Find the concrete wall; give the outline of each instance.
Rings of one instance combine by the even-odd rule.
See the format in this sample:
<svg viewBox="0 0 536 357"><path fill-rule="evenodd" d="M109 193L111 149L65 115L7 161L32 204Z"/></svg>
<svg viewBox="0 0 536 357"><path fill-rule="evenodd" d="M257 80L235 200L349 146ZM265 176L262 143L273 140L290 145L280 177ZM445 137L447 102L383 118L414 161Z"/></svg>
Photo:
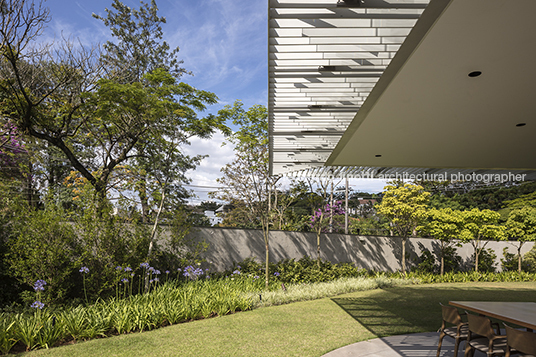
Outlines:
<svg viewBox="0 0 536 357"><path fill-rule="evenodd" d="M401 239L397 237L387 237L334 234L322 234L321 239L321 258L335 263L344 262L351 262L364 269L379 271L395 271L400 270ZM259 261L264 261L265 251L262 231L222 228L195 228L188 236L195 241L205 240L210 246L203 256L211 267L221 271L232 266L232 262L238 262L248 258L254 258ZM271 231L270 236L270 261L274 262L290 258L299 259L306 255L316 259L316 233L277 231ZM417 258L423 249L427 249L433 252L439 252L439 243L431 239L419 238L409 238L407 248L410 258L406 261L409 267ZM508 247L511 253L516 253L516 248L508 242L497 242L489 241L486 247L494 249L497 256L495 267L499 270L504 247ZM473 250L471 244L465 244L457 249L457 254L462 257L462 264L468 267ZM522 254L528 252L535 243L531 242L523 244Z"/></svg>

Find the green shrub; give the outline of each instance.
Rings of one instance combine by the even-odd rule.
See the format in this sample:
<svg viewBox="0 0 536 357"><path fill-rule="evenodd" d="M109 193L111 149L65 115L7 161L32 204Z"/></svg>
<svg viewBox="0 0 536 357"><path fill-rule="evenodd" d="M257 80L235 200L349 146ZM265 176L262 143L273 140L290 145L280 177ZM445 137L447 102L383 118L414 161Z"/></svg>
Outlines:
<svg viewBox="0 0 536 357"><path fill-rule="evenodd" d="M518 260L517 255L509 252L507 247L503 248L503 258L500 258L502 271L518 271Z"/></svg>
<svg viewBox="0 0 536 357"><path fill-rule="evenodd" d="M316 259L312 259L307 256L305 256L299 260L291 259L286 259L274 264L275 263L269 263L269 275L273 277L278 281L286 284L291 283L297 284L300 283L312 283L325 282L345 277L354 277L365 276L368 274L366 270L357 268L352 263L343 263L335 264L328 261L321 261L320 268ZM253 259L247 259L241 262L233 264L233 268L222 275L228 275L237 270L243 274L262 277L264 274L264 265L257 262Z"/></svg>
<svg viewBox="0 0 536 357"><path fill-rule="evenodd" d="M36 211L28 207L22 207L18 213L20 216L24 215L26 219L14 220L13 236L9 241L8 263L11 270L20 281L31 287L39 279L46 281L47 285L41 296L43 303L58 303L64 301L73 290L76 278L75 274L80 254L80 249L72 225L66 223L66 216L62 210L53 208ZM25 295L27 304L31 303L34 296L33 292Z"/></svg>
<svg viewBox="0 0 536 357"><path fill-rule="evenodd" d="M460 270L461 266L462 259L457 253L457 249L453 246L448 246L444 251L444 271L447 272L455 272Z"/></svg>
<svg viewBox="0 0 536 357"><path fill-rule="evenodd" d="M496 271L495 264L495 260L497 257L493 249L491 248L487 248L489 249L484 249L480 252L479 257L479 262L478 266L479 272L494 272ZM470 261L474 262L475 255L473 254Z"/></svg>
<svg viewBox="0 0 536 357"><path fill-rule="evenodd" d="M427 273L433 273L437 271L438 270L438 266L437 266L435 257L429 250L425 249L424 249L418 259L418 262L417 267L413 267L412 270L416 272Z"/></svg>

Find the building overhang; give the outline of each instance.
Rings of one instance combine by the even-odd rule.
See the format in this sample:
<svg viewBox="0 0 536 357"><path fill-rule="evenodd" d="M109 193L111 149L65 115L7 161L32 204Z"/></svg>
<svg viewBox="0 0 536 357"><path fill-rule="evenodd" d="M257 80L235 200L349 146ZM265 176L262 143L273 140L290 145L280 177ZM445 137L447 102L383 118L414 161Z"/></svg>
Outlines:
<svg viewBox="0 0 536 357"><path fill-rule="evenodd" d="M508 2L493 0L432 0L428 6L422 1L361 1L360 7L348 8L337 6L337 1L270 0L269 105L272 174L289 174L303 172L361 177L365 174L375 177L397 172L410 172L414 174L451 172L488 174L509 172L526 175L525 179L536 178L535 140L536 128L536 67L532 64L536 56L536 23L531 19L536 10L536 2L531 0Z"/></svg>

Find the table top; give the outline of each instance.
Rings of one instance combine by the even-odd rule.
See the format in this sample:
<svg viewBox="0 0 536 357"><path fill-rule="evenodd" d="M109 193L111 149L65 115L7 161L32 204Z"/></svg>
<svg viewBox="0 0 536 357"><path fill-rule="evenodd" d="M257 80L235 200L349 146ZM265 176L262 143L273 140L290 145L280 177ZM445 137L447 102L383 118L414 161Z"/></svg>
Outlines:
<svg viewBox="0 0 536 357"><path fill-rule="evenodd" d="M471 311L490 317L496 318L503 321L525 327L529 329L536 330L536 302L501 302L479 301L450 301L449 304L463 309Z"/></svg>

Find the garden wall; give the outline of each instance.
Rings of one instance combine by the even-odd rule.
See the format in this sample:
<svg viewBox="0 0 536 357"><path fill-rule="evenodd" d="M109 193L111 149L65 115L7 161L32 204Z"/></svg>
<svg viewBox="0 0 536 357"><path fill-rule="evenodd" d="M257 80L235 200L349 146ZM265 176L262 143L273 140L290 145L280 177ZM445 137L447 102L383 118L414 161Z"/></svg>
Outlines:
<svg viewBox="0 0 536 357"><path fill-rule="evenodd" d="M364 236L337 234L322 234L321 239L321 258L335 263L342 262L351 262L364 269L379 271L400 271L401 238L393 237ZM209 248L203 255L212 268L221 271L232 266L232 262L238 262L248 258L254 258L260 261L264 261L265 252L262 231L225 228L194 228L188 237L196 241L204 240L210 244ZM300 259L305 255L316 258L316 234L303 232L270 231L270 261L274 262L289 258ZM433 252L437 252L439 248L438 242L432 239L420 238L408 238L407 250L410 257L407 261L409 267L413 264L424 248ZM503 254L503 248L507 246L511 253L517 253L516 248L508 242L498 242L490 241L485 248L493 248L497 257L495 267L500 270L500 260ZM463 265L469 266L473 249L470 244L465 244L457 249L457 254L461 256ZM524 243L522 254L528 252L533 246L533 242Z"/></svg>

